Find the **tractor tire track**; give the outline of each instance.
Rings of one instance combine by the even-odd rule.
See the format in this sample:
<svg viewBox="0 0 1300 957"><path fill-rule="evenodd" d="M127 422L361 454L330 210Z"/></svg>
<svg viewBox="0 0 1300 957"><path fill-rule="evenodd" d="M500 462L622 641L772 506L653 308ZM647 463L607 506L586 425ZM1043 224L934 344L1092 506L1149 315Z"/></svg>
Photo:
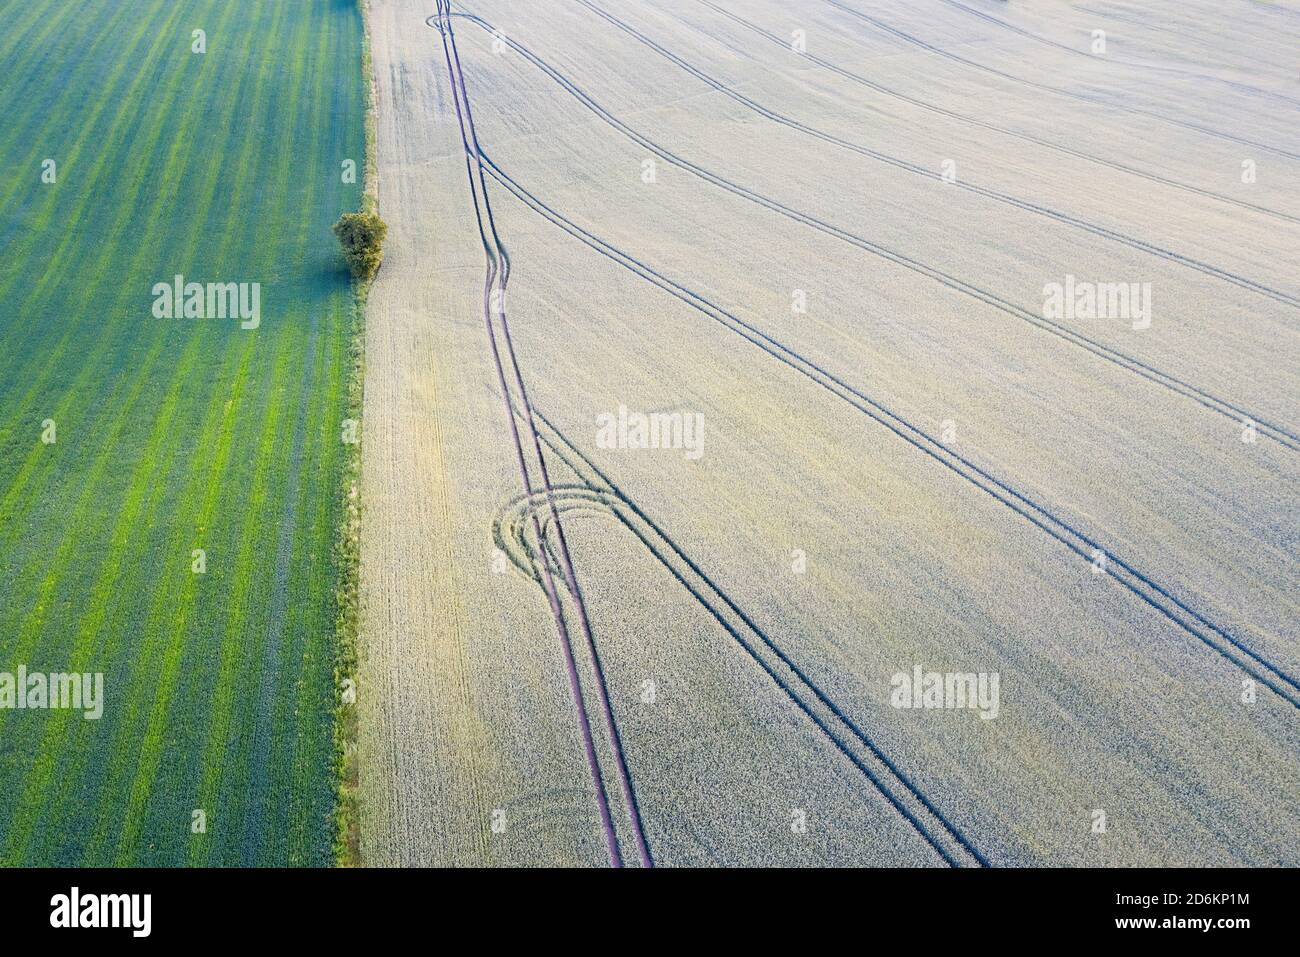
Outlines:
<svg viewBox="0 0 1300 957"><path fill-rule="evenodd" d="M795 663L777 643L728 597L705 572L604 473L539 412L544 428L543 442L588 484L557 488L560 511L591 510L616 518L719 625L843 756L859 771L949 867L991 866L967 835L947 818L895 762ZM494 523L494 538L520 571L537 581L536 564L547 561L548 549L527 541L528 515L546 504L540 497L519 497L509 503Z"/></svg>
<svg viewBox="0 0 1300 957"><path fill-rule="evenodd" d="M1300 299L1238 274L1047 207L962 180L950 184L962 189L1045 217L1180 265L1290 306L1300 308ZM932 170L844 139L810 126L761 104L699 69L588 0L575 1L717 91L770 120L814 138L937 182L943 182L942 176Z"/></svg>
<svg viewBox="0 0 1300 957"><path fill-rule="evenodd" d="M1259 681L1292 706L1300 710L1300 681L1189 606L1159 583L1025 493L956 452L877 401L746 322L573 223L518 184L484 154L488 174L528 207L579 241L739 335L791 369L797 371L1002 504L1090 563L1099 552L1106 556L1109 574L1117 583L1188 634Z"/></svg>
<svg viewBox="0 0 1300 957"><path fill-rule="evenodd" d="M512 409L496 336L490 317L491 301L500 269L497 250L490 245L485 231L480 197L473 172L472 157L461 101L462 94L448 43L449 24L445 24L446 4L439 0L438 14L430 18L442 36L442 41L466 158L466 165L480 237L488 265L483 294L483 316L511 429L518 465L528 494L534 494ZM548 568L543 567L543 586L561 641L570 688L575 704L585 755L595 791L602 828L611 862L616 868L623 865L588 716L584 707L581 685L566 624ZM541 533L539 524L536 530L539 538Z"/></svg>
<svg viewBox="0 0 1300 957"><path fill-rule="evenodd" d="M622 122L570 80L516 40L504 36L489 22L470 14L454 14L492 34L548 75L603 121L628 138L671 164L737 196L938 282L952 290L972 298L1052 334L1101 358L1186 397L1238 423L1247 418L1262 432L1292 451L1300 451L1300 436L1259 416L1126 354L1113 349L1062 324L1035 314L989 291L977 287L927 264L801 212L722 177L679 156L647 138Z"/></svg>
<svg viewBox="0 0 1300 957"><path fill-rule="evenodd" d="M523 483L530 496L534 491L514 414L514 403L506 378L493 320L493 312L500 315L503 333L528 422L547 495L551 495L551 485L521 373L509 333L503 299L511 270L508 254L496 230L468 92L455 42L450 0L439 0L436 28L440 33L453 92L480 236L488 263L483 296L483 313ZM549 603L561 637L570 686L578 714L583 743L596 792L600 816L612 865L620 867L623 862L595 747L571 639L549 567L543 563L542 574ZM609 702L603 671L556 511L556 524L565 561L565 581L575 604L597 678L596 691L613 747L616 768L632 822L642 866L653 866L617 727ZM539 541L544 537L536 515L532 516Z"/></svg>
<svg viewBox="0 0 1300 957"><path fill-rule="evenodd" d="M1222 84L1250 95L1271 98L1300 107L1300 101L1287 95L1245 83L1183 69L1139 62L1125 59L1117 59L1108 55L1106 62L1133 69L1141 69L1187 77ZM1041 44L1096 61L1096 57L1084 51L1021 27L986 13L957 0L938 0L949 6L969 14L996 26L1030 39Z"/></svg>
<svg viewBox="0 0 1300 957"><path fill-rule="evenodd" d="M836 0L823 0L828 4L888 34L936 55L1009 81L1063 97L1155 120L1229 142L1257 149L1293 160L1300 160L1300 155L1281 148L1243 138L1232 134L1137 107L1128 106L1030 80L966 58L929 43Z"/></svg>
<svg viewBox="0 0 1300 957"><path fill-rule="evenodd" d="M552 510L563 566L565 581L575 606L595 675L597 696L613 749L615 765L629 815L641 865L652 868L653 860L645 835L635 791L627 766L622 741L609 699L606 678L589 620L584 599L579 586L558 512ZM551 481L533 418L533 409L528 397L509 327L505 305L505 291L510 269L509 255L498 234L493 214L475 125L450 17L451 1L445 0L445 8L448 12L447 31L465 106L467 124L475 156L486 214L492 237L504 265L498 288L500 299L499 315L503 334L523 408L527 414L527 421L544 486L550 493Z"/></svg>
<svg viewBox="0 0 1300 957"><path fill-rule="evenodd" d="M243 866L256 866L259 843L264 838L263 819L269 808L268 794L271 774L272 727L275 703L278 697L282 650L290 593L290 571L294 541L299 531L298 522L299 489L310 399L310 388L316 381L318 316L313 310L305 351L305 360L298 403L293 408L296 414L290 451L283 510L279 521L280 531L277 542L274 574L265 643L261 652L263 667L258 695L250 766L253 770L247 816L245 820L242 847Z"/></svg>
<svg viewBox="0 0 1300 957"><path fill-rule="evenodd" d="M1093 155L1027 133L1023 133L966 115L892 89L816 55L804 52L800 57L842 77L884 95L939 115L1001 135L1013 138L1139 178L1274 218L1300 224L1300 216L1249 203L1239 199ZM697 0L703 5L790 52L788 40L707 0ZM707 31L697 30L703 35L718 38Z"/></svg>

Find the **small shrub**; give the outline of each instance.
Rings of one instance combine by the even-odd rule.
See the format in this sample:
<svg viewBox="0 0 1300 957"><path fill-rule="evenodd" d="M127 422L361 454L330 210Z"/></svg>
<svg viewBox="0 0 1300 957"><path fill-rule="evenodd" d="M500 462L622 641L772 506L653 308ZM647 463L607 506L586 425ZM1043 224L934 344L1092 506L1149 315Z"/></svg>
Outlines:
<svg viewBox="0 0 1300 957"><path fill-rule="evenodd" d="M383 248L387 227L377 213L367 211L343 214L333 227L333 231L341 243L345 257L355 278L364 281L373 279L382 264Z"/></svg>

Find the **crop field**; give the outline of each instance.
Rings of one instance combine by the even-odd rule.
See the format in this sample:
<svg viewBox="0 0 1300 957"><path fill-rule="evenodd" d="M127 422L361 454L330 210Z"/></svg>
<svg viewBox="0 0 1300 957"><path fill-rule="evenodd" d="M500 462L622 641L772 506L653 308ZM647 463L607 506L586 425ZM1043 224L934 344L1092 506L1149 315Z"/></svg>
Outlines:
<svg viewBox="0 0 1300 957"><path fill-rule="evenodd" d="M361 858L370 864L761 865L1300 865L1300 137L1295 4L1208 0L1000 3L989 0L467 0L372 0L380 201L390 240L368 307L362 457L360 744Z"/></svg>
<svg viewBox="0 0 1300 957"><path fill-rule="evenodd" d="M102 711L0 709L0 864L243 865L331 863L335 839L335 547L344 513L347 397L354 297L330 224L359 203L365 150L361 15L352 0L85 0L0 3L0 249L0 672L102 674Z"/></svg>

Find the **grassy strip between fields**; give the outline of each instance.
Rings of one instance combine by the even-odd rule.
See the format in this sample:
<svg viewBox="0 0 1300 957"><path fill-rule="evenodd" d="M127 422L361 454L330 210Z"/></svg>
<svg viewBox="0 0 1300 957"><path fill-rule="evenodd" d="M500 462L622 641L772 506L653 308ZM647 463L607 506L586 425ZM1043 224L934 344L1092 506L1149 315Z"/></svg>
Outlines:
<svg viewBox="0 0 1300 957"><path fill-rule="evenodd" d="M345 446L342 486L346 504L336 543L337 587L337 641L335 675L338 696L335 724L335 761L338 780L338 796L335 859L339 867L360 867L358 725L355 697L343 694L346 680L355 681L358 662L359 590L359 560L361 445L359 441ZM361 63L366 87L365 145L362 206L364 212L378 212L378 183L376 131L377 92L372 63L369 0L356 0L363 23L363 43ZM365 315L371 280L355 279L350 335L347 413L350 419L360 424L363 408L365 352Z"/></svg>

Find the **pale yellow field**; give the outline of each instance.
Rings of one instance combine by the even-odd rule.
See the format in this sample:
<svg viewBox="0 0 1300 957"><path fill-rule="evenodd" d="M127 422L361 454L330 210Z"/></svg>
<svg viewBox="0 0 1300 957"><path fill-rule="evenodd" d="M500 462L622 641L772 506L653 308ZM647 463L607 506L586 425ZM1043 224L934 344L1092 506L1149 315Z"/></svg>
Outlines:
<svg viewBox="0 0 1300 957"><path fill-rule="evenodd" d="M449 61L428 0L372 0L382 211L390 226L386 263L369 302L363 450L361 762L363 860L375 864L608 864L611 859L562 648L570 635L620 859L638 864L637 826L656 865L1011 865L1300 864L1300 648L1296 519L1300 511L1300 98L1294 63L1300 17L1294 5L1238 2L886 0L471 0L450 19L485 169L468 163ZM998 676L999 710L897 708L890 677L921 670ZM621 410L703 417L701 448L607 448L599 425ZM1149 288L1149 314L1090 318L1047 311L1045 288L1066 278ZM503 312L485 313L481 181L512 267ZM497 340L533 496L528 497L493 352ZM545 560L563 607L562 632L535 575ZM582 599L565 587L558 514ZM603 672L597 673L581 627L585 613ZM512 375L518 363L538 439Z"/></svg>

